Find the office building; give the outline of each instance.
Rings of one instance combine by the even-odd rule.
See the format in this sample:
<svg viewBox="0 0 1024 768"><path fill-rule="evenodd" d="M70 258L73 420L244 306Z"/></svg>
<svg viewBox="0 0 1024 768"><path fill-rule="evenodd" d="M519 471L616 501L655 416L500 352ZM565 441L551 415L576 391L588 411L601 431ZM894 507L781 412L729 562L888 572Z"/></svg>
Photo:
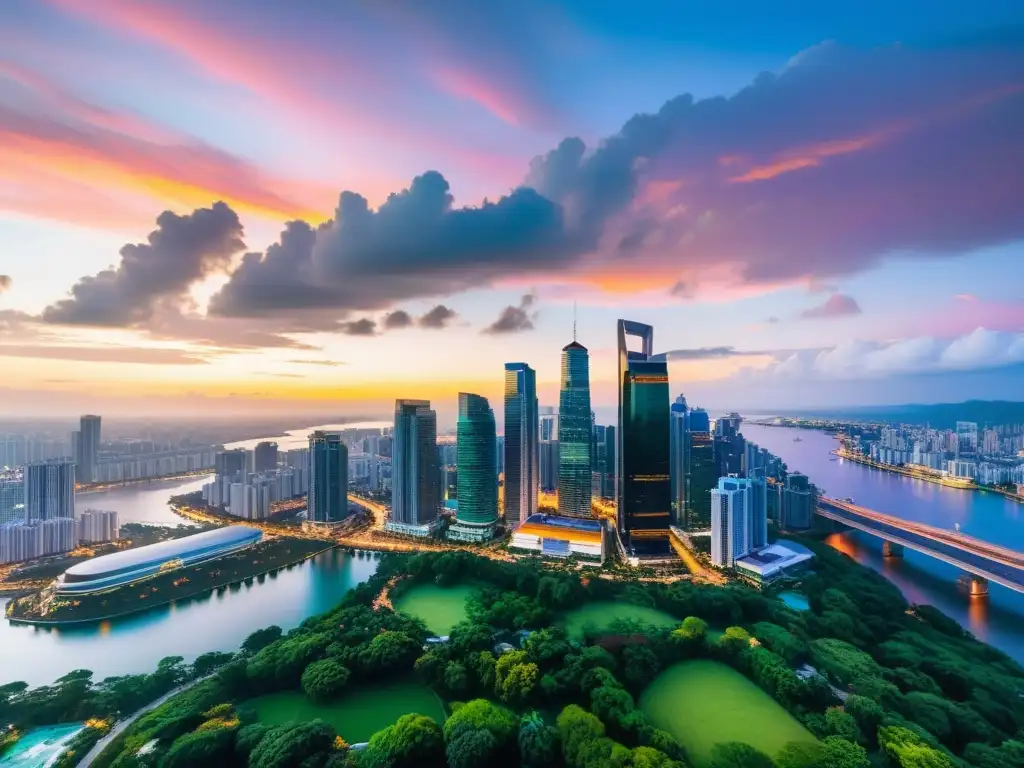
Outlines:
<svg viewBox="0 0 1024 768"><path fill-rule="evenodd" d="M683 529L692 532L709 530L711 526L711 492L716 487L719 476L717 470L713 438L710 431L710 421L707 413L703 409L695 408L687 413L689 429L688 442L686 491L687 496L684 511Z"/></svg>
<svg viewBox="0 0 1024 768"><path fill-rule="evenodd" d="M560 516L583 518L591 518L591 434L592 430L588 350L575 340L562 349L560 396L558 422L559 461L558 484L558 511Z"/></svg>
<svg viewBox="0 0 1024 768"><path fill-rule="evenodd" d="M75 465L73 460L65 457L30 463L24 467L25 522L63 518L74 518L74 509Z"/></svg>
<svg viewBox="0 0 1024 768"><path fill-rule="evenodd" d="M615 426L595 425L593 429L593 437L591 450L593 458L592 481L592 494L599 498L614 499L615 471Z"/></svg>
<svg viewBox="0 0 1024 768"><path fill-rule="evenodd" d="M562 517L540 514L534 514L514 532L509 545L511 549L537 553L543 556L563 559L571 556L603 563L605 554L604 543L604 526L600 520Z"/></svg>
<svg viewBox="0 0 1024 768"><path fill-rule="evenodd" d="M715 458L718 477L725 477L731 475L741 475L744 452L745 440L739 431L741 419L737 413L718 418L715 423L714 438Z"/></svg>
<svg viewBox="0 0 1024 768"><path fill-rule="evenodd" d="M813 512L816 502L816 492L814 487L809 481L806 475L796 472L789 475L786 479L785 486L782 492L781 517L782 527L789 530L806 530L812 526Z"/></svg>
<svg viewBox="0 0 1024 768"><path fill-rule="evenodd" d="M557 439L539 442L539 475L540 489L548 493L557 491L558 485L559 455L559 444Z"/></svg>
<svg viewBox="0 0 1024 768"><path fill-rule="evenodd" d="M769 584L785 576L793 576L805 570L814 560L814 554L804 546L792 541L777 541L776 543L748 554L735 560L734 566L738 574L758 584Z"/></svg>
<svg viewBox="0 0 1024 768"><path fill-rule="evenodd" d="M400 399L395 404L394 427L392 449L392 499L391 516L386 528L391 532L412 535L427 535L437 527L442 499L442 483L435 411L431 409L429 401Z"/></svg>
<svg viewBox="0 0 1024 768"><path fill-rule="evenodd" d="M518 526L537 513L539 480L539 410L536 389L536 375L534 370L524 363L506 363L505 369L504 414L504 511L506 523L511 526Z"/></svg>
<svg viewBox="0 0 1024 768"><path fill-rule="evenodd" d="M764 468L754 468L747 476L747 480L750 486L750 498L751 506L750 518L751 522L750 531L752 550L758 550L768 545L767 525L768 521L768 485Z"/></svg>
<svg viewBox="0 0 1024 768"><path fill-rule="evenodd" d="M85 415L80 418L80 428L77 433L76 460L76 480L80 483L91 483L96 482L96 469L99 457L101 437L101 417L94 415Z"/></svg>
<svg viewBox="0 0 1024 768"><path fill-rule="evenodd" d="M257 473L267 472L277 469L278 461L278 444L274 442L265 441L257 444L254 450L254 465L253 470Z"/></svg>
<svg viewBox="0 0 1024 768"><path fill-rule="evenodd" d="M558 417L553 406L544 406L539 408L539 440L544 441L558 440Z"/></svg>
<svg viewBox="0 0 1024 768"><path fill-rule="evenodd" d="M498 518L498 492L495 474L497 441L494 415L486 399L478 395L467 393L459 393L457 432L458 457L457 478L458 505L455 524L447 532L448 537L454 540L480 542L493 538Z"/></svg>
<svg viewBox="0 0 1024 768"><path fill-rule="evenodd" d="M685 397L680 394L670 408L670 468L672 507L672 523L678 527L686 529L687 505L688 460L690 445L689 411Z"/></svg>
<svg viewBox="0 0 1024 768"><path fill-rule="evenodd" d="M318 430L309 435L310 471L308 502L308 521L317 524L335 524L344 520L348 515L348 450L339 432L327 432Z"/></svg>
<svg viewBox="0 0 1024 768"><path fill-rule="evenodd" d="M666 361L653 358L653 328L648 325L620 319L618 323L619 383L619 407L617 471L618 530L624 544L632 556L660 556L668 553L671 503L668 371ZM643 349L639 352L627 350L627 337L638 337Z"/></svg>
<svg viewBox="0 0 1024 768"><path fill-rule="evenodd" d="M711 521L711 559L713 564L719 567L731 568L737 559L747 554L753 549L752 490L750 482L745 479L733 477L725 477L720 479L716 488L712 490L711 506L712 510Z"/></svg>
<svg viewBox="0 0 1024 768"><path fill-rule="evenodd" d="M24 488L25 486L23 470L19 469L4 470L0 468L0 525L12 522L25 520Z"/></svg>
<svg viewBox="0 0 1024 768"><path fill-rule="evenodd" d="M86 509L81 514L76 522L77 532L77 541L88 544L116 541L119 537L119 526L118 515L116 511L90 509Z"/></svg>
<svg viewBox="0 0 1024 768"><path fill-rule="evenodd" d="M244 449L239 448L237 449L228 450L217 452L215 459L215 474L219 477L225 477L230 478L243 477L247 471L248 460L247 453Z"/></svg>

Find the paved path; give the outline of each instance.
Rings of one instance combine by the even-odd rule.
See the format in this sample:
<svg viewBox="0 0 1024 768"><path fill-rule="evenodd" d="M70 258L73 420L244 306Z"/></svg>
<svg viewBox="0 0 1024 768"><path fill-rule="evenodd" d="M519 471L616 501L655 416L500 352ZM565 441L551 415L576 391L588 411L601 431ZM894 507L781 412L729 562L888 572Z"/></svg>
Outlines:
<svg viewBox="0 0 1024 768"><path fill-rule="evenodd" d="M114 726L110 732L94 745L92 749L86 754L78 764L79 768L88 768L104 749L126 729L143 715L158 707L171 698L208 679L213 675L208 675L189 682L174 689L137 711L127 718L120 721Z"/></svg>

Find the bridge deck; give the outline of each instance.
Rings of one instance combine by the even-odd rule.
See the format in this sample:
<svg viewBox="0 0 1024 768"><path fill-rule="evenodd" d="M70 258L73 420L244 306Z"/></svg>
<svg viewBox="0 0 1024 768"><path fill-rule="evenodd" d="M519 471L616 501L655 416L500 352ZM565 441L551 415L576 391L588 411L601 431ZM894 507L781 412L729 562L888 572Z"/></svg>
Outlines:
<svg viewBox="0 0 1024 768"><path fill-rule="evenodd" d="M1024 592L1024 554L1011 549L956 532L945 530L884 514L846 502L823 497L819 501L816 514L915 550L956 566L966 571L1020 592Z"/></svg>

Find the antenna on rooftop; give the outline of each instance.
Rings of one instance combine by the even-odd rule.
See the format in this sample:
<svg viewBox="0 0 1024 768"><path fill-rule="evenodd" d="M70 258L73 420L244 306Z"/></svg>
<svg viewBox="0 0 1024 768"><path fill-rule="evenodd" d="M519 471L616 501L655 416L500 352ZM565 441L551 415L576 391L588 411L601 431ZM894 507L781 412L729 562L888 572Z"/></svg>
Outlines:
<svg viewBox="0 0 1024 768"><path fill-rule="evenodd" d="M577 342L577 303L574 299L573 316L573 342Z"/></svg>

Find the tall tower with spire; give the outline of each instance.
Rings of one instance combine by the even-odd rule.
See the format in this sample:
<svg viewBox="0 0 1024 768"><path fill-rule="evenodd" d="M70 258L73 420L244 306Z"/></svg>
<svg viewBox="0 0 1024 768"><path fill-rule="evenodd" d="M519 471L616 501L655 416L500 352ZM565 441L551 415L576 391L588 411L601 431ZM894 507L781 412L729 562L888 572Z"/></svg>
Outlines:
<svg viewBox="0 0 1024 768"><path fill-rule="evenodd" d="M559 448L558 495L558 511L560 516L575 517L591 517L591 461L592 423L589 378L589 351L576 340L576 313L574 304L573 341L562 349L558 430Z"/></svg>

